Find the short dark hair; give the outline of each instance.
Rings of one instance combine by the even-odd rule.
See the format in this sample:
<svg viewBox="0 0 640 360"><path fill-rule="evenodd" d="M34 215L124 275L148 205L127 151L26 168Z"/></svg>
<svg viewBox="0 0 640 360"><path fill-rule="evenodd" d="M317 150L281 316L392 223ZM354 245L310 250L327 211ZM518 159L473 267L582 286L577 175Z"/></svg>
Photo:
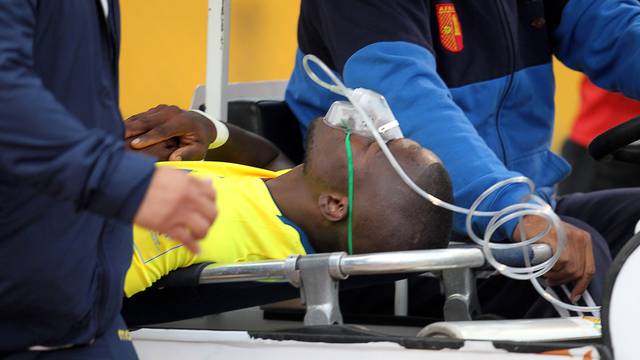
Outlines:
<svg viewBox="0 0 640 360"><path fill-rule="evenodd" d="M385 158L382 164L376 164L381 168L379 176L375 179L367 179L371 184L368 199L355 199L354 218L358 216L358 212L363 213L354 229L354 252L361 253L425 249L446 248L450 240L452 228L452 215L450 211L434 205L410 189L393 170ZM438 158L415 143L398 151L393 152L397 160L409 176L420 188L442 200L451 203L453 198L451 181L443 164Z"/></svg>

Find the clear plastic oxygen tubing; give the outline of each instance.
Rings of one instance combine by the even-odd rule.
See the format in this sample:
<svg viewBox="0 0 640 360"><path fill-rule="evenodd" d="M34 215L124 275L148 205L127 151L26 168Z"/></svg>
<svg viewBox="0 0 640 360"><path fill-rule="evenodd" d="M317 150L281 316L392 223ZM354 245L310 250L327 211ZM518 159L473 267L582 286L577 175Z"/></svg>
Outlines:
<svg viewBox="0 0 640 360"><path fill-rule="evenodd" d="M558 299L544 289L538 279L553 268L565 247L566 241L566 236L564 228L560 219L550 206L535 194L535 185L529 178L522 176L505 179L493 185L483 192L472 204L468 209L448 203L428 193L414 183L397 161L380 135L375 129L372 120L353 97L353 89L347 88L337 76L317 57L309 54L303 57L303 67L308 76L318 85L332 92L345 97L352 103L361 117L364 121L389 162L405 184L418 194L435 205L458 213L466 215L465 225L468 236L481 247L487 262L503 275L513 279L522 280L529 280L538 293L546 300L562 308L576 312L599 312L600 307L595 304L586 290L584 297L590 306L580 306L566 303ZM507 249L520 248L526 256L526 246L535 243L547 235L552 228L557 232L557 249L551 258L537 265L531 265L525 255L525 267L512 267L497 261L493 255L491 249ZM537 216L543 218L548 222L548 226L541 232L530 238L526 237L523 230L521 234L521 241L516 243L501 243L491 242L492 235L504 224L515 219L519 219L528 215ZM528 185L530 192L526 202L512 205L498 211L478 211L478 207L492 194L502 188L515 183L522 183ZM491 217L482 239L472 229L472 220L474 216ZM309 62L316 64L331 80L334 84L330 84L320 79L309 66Z"/></svg>

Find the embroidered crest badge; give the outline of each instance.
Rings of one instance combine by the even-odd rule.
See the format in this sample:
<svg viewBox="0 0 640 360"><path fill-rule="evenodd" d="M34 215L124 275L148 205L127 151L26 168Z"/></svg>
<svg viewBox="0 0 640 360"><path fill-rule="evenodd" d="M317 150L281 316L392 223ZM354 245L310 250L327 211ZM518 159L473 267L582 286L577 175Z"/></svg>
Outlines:
<svg viewBox="0 0 640 360"><path fill-rule="evenodd" d="M460 23L455 7L453 3L436 4L436 11L439 28L440 40L441 43L444 48L454 53L461 52L464 48L462 29Z"/></svg>

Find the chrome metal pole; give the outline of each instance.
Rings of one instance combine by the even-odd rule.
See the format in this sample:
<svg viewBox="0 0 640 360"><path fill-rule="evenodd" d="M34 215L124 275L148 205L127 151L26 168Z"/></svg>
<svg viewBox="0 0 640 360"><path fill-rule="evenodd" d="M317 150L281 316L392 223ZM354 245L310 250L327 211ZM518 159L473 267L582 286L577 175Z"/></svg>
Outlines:
<svg viewBox="0 0 640 360"><path fill-rule="evenodd" d="M287 280L287 269L285 265L285 260L273 260L271 261L266 261L246 263L238 263L218 266L214 264L207 267L203 270L200 276L200 284L249 281L272 279L277 280Z"/></svg>
<svg viewBox="0 0 640 360"><path fill-rule="evenodd" d="M385 274L436 271L447 269L470 268L481 267L484 263L484 258L480 249L474 248L462 248L460 249L448 249L405 251L345 256L333 256L329 258L336 264L331 266L333 272L339 271L331 274L333 278L342 279L346 276L353 275ZM296 268L296 261L305 261L306 256L294 259L284 260L275 260L224 265L211 265L204 269L200 278L200 284L229 282L252 281L269 279L276 280L289 280Z"/></svg>
<svg viewBox="0 0 640 360"><path fill-rule="evenodd" d="M346 256L342 258L340 266L341 272L347 275L387 274L398 273L435 271L447 269L466 268L473 268L482 266L485 262L481 249L469 248L467 249L453 249L421 250Z"/></svg>

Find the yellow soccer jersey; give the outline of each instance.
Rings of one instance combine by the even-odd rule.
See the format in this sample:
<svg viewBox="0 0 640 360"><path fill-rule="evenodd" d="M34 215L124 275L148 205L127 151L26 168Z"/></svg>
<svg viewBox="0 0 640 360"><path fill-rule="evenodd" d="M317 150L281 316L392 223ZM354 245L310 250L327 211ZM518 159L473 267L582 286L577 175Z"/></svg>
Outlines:
<svg viewBox="0 0 640 360"><path fill-rule="evenodd" d="M217 162L165 162L157 166L166 166L189 171L191 175L211 179L217 195L218 216L205 238L200 241L201 252L198 256L191 253L179 243L164 235L156 233L134 225L134 251L133 260L125 279L125 294L130 296L146 288L170 271L196 263L211 262L222 264L284 258L292 254L304 255L312 252L304 233L280 212L266 186L263 180L277 177L287 171L275 172L236 164Z"/></svg>

